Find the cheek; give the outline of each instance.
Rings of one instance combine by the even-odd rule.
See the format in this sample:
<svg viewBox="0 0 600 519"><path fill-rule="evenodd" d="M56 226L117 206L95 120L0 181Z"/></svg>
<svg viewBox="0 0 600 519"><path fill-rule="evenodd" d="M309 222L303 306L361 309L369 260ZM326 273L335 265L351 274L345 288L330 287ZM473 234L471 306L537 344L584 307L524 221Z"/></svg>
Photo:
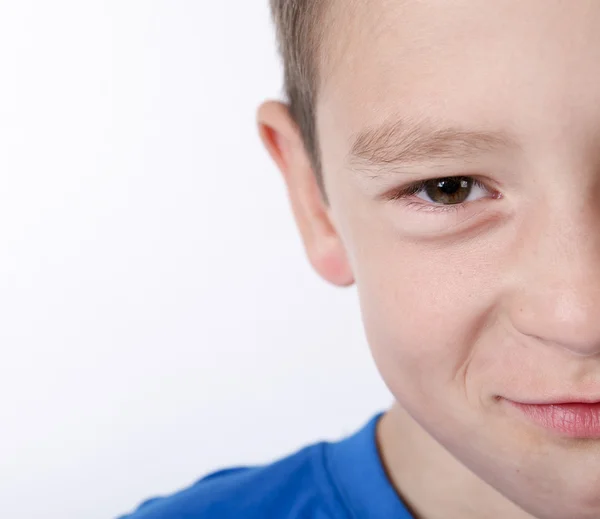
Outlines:
<svg viewBox="0 0 600 519"><path fill-rule="evenodd" d="M404 252L401 262L395 255L379 263L380 258L365 258L365 267L357 282L365 331L376 363L387 385L399 401L413 399L423 400L432 395L432 389L444 388L455 379L459 368L468 356L469 346L463 339L466 331L468 316L463 315L464 306L451 303L449 296L450 286L441 286L436 280L436 274L432 272L410 252Z"/></svg>
<svg viewBox="0 0 600 519"><path fill-rule="evenodd" d="M466 252L457 248L443 248L401 241L392 229L386 231L382 224L375 233L364 229L354 235L361 245L354 248L355 274L365 331L376 364L385 382L397 400L410 412L414 409L418 413L436 410L442 405L450 411L467 398L475 406L482 388L469 386L469 368L473 359L478 360L480 337L490 318L490 310L493 306L493 289L490 284L490 268L481 269L487 253L483 250Z"/></svg>

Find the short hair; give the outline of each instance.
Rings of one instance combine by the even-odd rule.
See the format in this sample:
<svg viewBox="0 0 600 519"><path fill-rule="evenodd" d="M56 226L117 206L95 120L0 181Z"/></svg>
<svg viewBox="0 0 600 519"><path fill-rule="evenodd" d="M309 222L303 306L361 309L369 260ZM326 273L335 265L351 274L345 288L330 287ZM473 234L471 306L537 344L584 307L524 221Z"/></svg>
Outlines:
<svg viewBox="0 0 600 519"><path fill-rule="evenodd" d="M325 192L316 124L316 103L320 78L320 68L319 64L324 37L325 13L326 7L332 0L270 0L271 13L275 26L279 53L283 61L284 75L284 90L291 116L297 125L324 200L327 204L327 197Z"/></svg>

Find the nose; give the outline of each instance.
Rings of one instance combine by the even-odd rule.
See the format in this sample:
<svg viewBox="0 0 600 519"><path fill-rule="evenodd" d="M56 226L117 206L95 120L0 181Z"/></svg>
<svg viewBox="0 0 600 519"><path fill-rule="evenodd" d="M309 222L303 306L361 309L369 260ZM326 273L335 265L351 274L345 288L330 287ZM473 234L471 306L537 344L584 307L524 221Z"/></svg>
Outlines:
<svg viewBox="0 0 600 519"><path fill-rule="evenodd" d="M553 347L561 348L579 356L600 356L600 214L597 210L574 210L574 208L559 210L547 208L528 221L527 227L520 235L514 259L515 274L509 313L513 326L520 332Z"/></svg>

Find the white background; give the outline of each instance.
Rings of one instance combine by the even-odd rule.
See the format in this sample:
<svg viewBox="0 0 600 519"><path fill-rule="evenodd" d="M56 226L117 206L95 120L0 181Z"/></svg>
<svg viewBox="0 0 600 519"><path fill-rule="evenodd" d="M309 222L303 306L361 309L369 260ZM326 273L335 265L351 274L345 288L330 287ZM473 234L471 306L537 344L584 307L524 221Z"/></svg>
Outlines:
<svg viewBox="0 0 600 519"><path fill-rule="evenodd" d="M338 289L321 280L309 266L289 208L283 181L262 147L256 131L255 112L261 99L281 96L281 72L266 0L105 0L1 0L0 5L0 516L13 519L105 519L127 512L148 497L170 493L188 485L210 471L227 466L268 462L316 440L334 439L354 431L391 400L374 367L364 338L355 288Z"/></svg>

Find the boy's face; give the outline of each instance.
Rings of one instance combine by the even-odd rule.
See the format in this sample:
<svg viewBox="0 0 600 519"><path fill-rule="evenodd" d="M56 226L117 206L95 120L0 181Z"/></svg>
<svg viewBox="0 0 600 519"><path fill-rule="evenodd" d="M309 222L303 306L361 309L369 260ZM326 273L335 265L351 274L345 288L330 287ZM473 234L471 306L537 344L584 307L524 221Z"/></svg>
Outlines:
<svg viewBox="0 0 600 519"><path fill-rule="evenodd" d="M344 255L322 260L315 251L312 262L346 263L357 285L366 332L378 368L395 397L420 425L474 472L532 514L542 518L600 518L600 439L580 437L600 435L592 413L587 434L580 414L537 407L548 428L536 423L508 402L536 403L600 400L600 3L595 0L418 0L396 1L375 0L340 9L333 27L346 28L330 40L330 57L316 110L325 183L331 206L325 211L343 246ZM464 176L465 183L447 181L398 199L392 197L417 181ZM318 237L306 245L318 249Z"/></svg>

